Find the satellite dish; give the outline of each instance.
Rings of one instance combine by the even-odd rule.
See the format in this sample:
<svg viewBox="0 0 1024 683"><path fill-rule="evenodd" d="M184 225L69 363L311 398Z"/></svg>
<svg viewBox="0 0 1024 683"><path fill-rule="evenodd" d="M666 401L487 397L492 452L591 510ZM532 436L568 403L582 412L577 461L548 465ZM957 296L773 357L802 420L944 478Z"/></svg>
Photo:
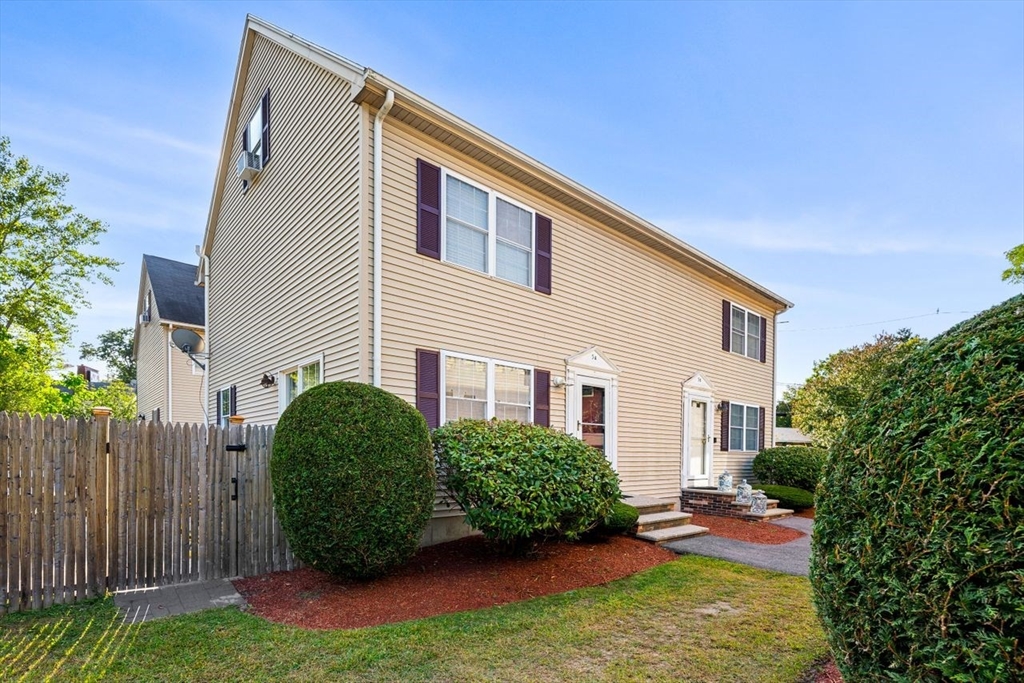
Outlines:
<svg viewBox="0 0 1024 683"><path fill-rule="evenodd" d="M171 337L172 341L178 349L187 354L190 355L202 352L204 346L202 338L195 332L191 330L183 328L172 330Z"/></svg>

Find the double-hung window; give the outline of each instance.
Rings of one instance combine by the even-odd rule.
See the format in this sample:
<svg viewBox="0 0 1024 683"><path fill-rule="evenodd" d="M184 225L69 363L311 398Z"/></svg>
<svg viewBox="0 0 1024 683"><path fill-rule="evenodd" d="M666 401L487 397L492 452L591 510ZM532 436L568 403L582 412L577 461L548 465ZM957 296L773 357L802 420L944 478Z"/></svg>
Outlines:
<svg viewBox="0 0 1024 683"><path fill-rule="evenodd" d="M731 304L731 351L761 361L761 341L764 334L762 317L735 304Z"/></svg>
<svg viewBox="0 0 1024 683"><path fill-rule="evenodd" d="M534 241L535 212L507 198L444 170L442 209L444 219L443 242L443 259L489 275L529 287L533 287Z"/></svg>
<svg viewBox="0 0 1024 683"><path fill-rule="evenodd" d="M732 402L729 406L729 450L736 451L750 451L755 452L759 450L760 408L756 406L745 405Z"/></svg>
<svg viewBox="0 0 1024 683"><path fill-rule="evenodd" d="M533 421L533 369L528 366L510 362L474 356L444 352L442 366L444 394L441 423L452 421L463 418L482 419L498 418L515 420L525 423Z"/></svg>
<svg viewBox="0 0 1024 683"><path fill-rule="evenodd" d="M217 396L217 424L222 427L227 427L229 423L228 419L231 414L231 388L227 387L218 391Z"/></svg>
<svg viewBox="0 0 1024 683"><path fill-rule="evenodd" d="M322 382L322 358L316 358L297 365L288 370L281 372L280 407L282 412L298 395Z"/></svg>

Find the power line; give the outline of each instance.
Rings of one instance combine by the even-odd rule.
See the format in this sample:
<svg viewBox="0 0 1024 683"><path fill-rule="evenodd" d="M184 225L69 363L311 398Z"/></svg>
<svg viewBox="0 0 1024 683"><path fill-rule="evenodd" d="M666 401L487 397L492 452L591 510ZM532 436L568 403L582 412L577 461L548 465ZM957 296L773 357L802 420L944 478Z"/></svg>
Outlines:
<svg viewBox="0 0 1024 683"><path fill-rule="evenodd" d="M936 312L893 319L830 327L810 328L799 328L795 329L785 328L780 328L780 331L802 332L809 331L822 331L862 327L923 318L944 315L973 315L982 311L944 311L936 310Z"/></svg>

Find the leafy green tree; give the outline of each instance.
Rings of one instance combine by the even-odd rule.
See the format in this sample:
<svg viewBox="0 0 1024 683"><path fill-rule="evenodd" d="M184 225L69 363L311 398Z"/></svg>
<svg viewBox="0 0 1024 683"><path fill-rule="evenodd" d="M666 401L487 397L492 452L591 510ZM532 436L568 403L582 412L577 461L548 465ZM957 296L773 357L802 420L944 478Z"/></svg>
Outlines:
<svg viewBox="0 0 1024 683"><path fill-rule="evenodd" d="M120 265L116 260L85 253L82 248L96 244L106 228L100 221L89 219L64 201L68 175L48 172L32 164L26 157L14 157L9 148L9 139L3 136L0 140L0 328L9 334L16 328L61 346L69 339L76 310L90 305L85 296L84 284L95 281L113 284L106 272Z"/></svg>
<svg viewBox="0 0 1024 683"><path fill-rule="evenodd" d="M791 403L793 425L814 438L815 444L827 450L835 442L851 416L883 381L887 379L896 365L924 340L903 328L895 334L882 333L872 342L839 351L816 363L811 376L804 385L786 394Z"/></svg>
<svg viewBox="0 0 1024 683"><path fill-rule="evenodd" d="M96 345L83 343L80 348L80 353L84 359L98 359L104 361L117 379L126 384L136 379L136 362L134 356L134 329L126 327L108 331L101 334Z"/></svg>
<svg viewBox="0 0 1024 683"><path fill-rule="evenodd" d="M1010 282L1012 284L1024 284L1024 242L1006 252L1005 255L1010 263L1010 267L1005 270L1002 274L1002 280Z"/></svg>
<svg viewBox="0 0 1024 683"><path fill-rule="evenodd" d="M106 272L120 265L112 259L88 254L82 249L95 244L106 229L101 222L87 218L64 201L67 176L33 166L26 157L14 157L7 137L0 137L0 410L43 412L56 399L48 372L58 367L58 351L69 341L76 310L88 306L84 285L96 281L112 284Z"/></svg>
<svg viewBox="0 0 1024 683"><path fill-rule="evenodd" d="M56 348L48 339L16 330L13 335L0 327L0 411L39 413L51 412L59 396L48 370L57 367L58 357Z"/></svg>
<svg viewBox="0 0 1024 683"><path fill-rule="evenodd" d="M66 374L59 383L63 389L49 412L56 412L68 417L90 417L94 407L103 406L112 409L112 418L124 420L133 420L138 416L135 391L127 384L116 379L103 387L91 388L85 378L77 374Z"/></svg>
<svg viewBox="0 0 1024 683"><path fill-rule="evenodd" d="M785 399L789 394L788 390L783 399L776 404L776 427L781 427L788 428L792 427L792 407L790 401Z"/></svg>

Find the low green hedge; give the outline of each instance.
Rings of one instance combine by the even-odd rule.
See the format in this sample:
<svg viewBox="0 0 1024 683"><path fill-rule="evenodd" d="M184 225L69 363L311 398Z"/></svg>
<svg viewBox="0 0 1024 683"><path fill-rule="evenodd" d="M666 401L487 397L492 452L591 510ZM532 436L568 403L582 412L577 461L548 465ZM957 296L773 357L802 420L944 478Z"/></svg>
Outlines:
<svg viewBox="0 0 1024 683"><path fill-rule="evenodd" d="M598 525L612 512L614 504L621 498L618 477L603 454L576 438L541 426L506 420L461 420L441 426L433 432L435 455L449 494L466 513L466 523L514 552L527 551L535 540L546 537L575 538Z"/></svg>
<svg viewBox="0 0 1024 683"><path fill-rule="evenodd" d="M797 511L807 509L814 507L814 494L810 492L794 487L774 485L762 485L758 487L765 492L768 498L777 499L781 508L797 510Z"/></svg>
<svg viewBox="0 0 1024 683"><path fill-rule="evenodd" d="M636 526L639 516L639 511L634 507L620 501L615 503L611 511L605 518L601 526L601 530L608 535L616 535L626 533Z"/></svg>
<svg viewBox="0 0 1024 683"><path fill-rule="evenodd" d="M760 484L768 484L792 487L814 492L828 452L818 448L801 446L785 446L763 449L753 460L753 475Z"/></svg>

